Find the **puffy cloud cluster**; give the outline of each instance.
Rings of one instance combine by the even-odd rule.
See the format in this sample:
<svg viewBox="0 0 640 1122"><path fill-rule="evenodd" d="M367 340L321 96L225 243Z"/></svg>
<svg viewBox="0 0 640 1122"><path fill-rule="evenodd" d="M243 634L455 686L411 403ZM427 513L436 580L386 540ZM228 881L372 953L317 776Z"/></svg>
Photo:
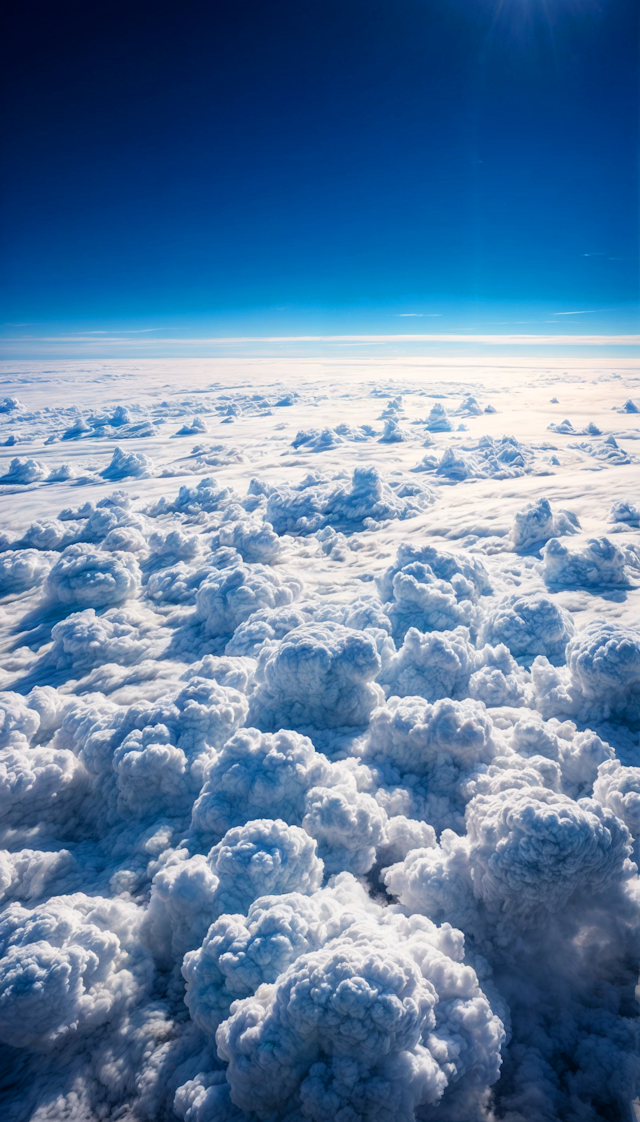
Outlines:
<svg viewBox="0 0 640 1122"><path fill-rule="evenodd" d="M245 720L248 706L245 696L231 687L222 686L210 679L192 677L173 697L155 702L140 702L124 707L103 705L93 706L78 705L66 713L53 744L72 750L93 778L94 796L110 824L119 820L142 819L160 815L188 816L204 781L204 776L215 752Z"/></svg>
<svg viewBox="0 0 640 1122"><path fill-rule="evenodd" d="M157 530L150 534L147 544L150 551L153 566L164 567L181 561L192 562L202 555L202 545L200 537L194 534L190 534L177 527L165 531Z"/></svg>
<svg viewBox="0 0 640 1122"><path fill-rule="evenodd" d="M45 554L36 550L26 549L7 551L0 553L0 595L4 596L24 592L42 583L52 563L52 559Z"/></svg>
<svg viewBox="0 0 640 1122"><path fill-rule="evenodd" d="M257 657L260 649L265 641L282 639L292 630L310 621L314 614L313 607L305 602L273 609L261 609L255 612L244 622L239 624L225 648L227 654L241 656Z"/></svg>
<svg viewBox="0 0 640 1122"><path fill-rule="evenodd" d="M104 608L121 604L138 593L141 581L140 569L134 557L128 552L101 552L85 544L75 544L67 547L49 573L44 586L44 597L46 602L57 607L86 608Z"/></svg>
<svg viewBox="0 0 640 1122"><path fill-rule="evenodd" d="M610 521L617 525L624 524L635 527L640 526L640 508L628 501L622 501L613 504L610 513Z"/></svg>
<svg viewBox="0 0 640 1122"><path fill-rule="evenodd" d="M175 500L170 501L164 496L148 509L148 514L154 518L165 514L176 513L196 517L203 513L216 512L224 507L232 498L232 494L228 488L217 488L214 478L205 477L198 482L197 487L181 486Z"/></svg>
<svg viewBox="0 0 640 1122"><path fill-rule="evenodd" d="M565 670L555 670L544 657L536 659L531 667L536 704L544 716L567 714L583 721L613 717L634 722L640 713L640 633L635 629L622 626L613 622L593 621L576 634L567 647L567 665Z"/></svg>
<svg viewBox="0 0 640 1122"><path fill-rule="evenodd" d="M240 555L245 562L269 564L276 560L281 550L281 541L268 522L241 518L237 520L222 523L216 536L216 544L234 548Z"/></svg>
<svg viewBox="0 0 640 1122"><path fill-rule="evenodd" d="M441 921L446 915L467 929L473 925L473 913L478 902L493 924L509 923L515 929L543 923L560 912L572 898L586 892L591 896L606 895L612 883L624 881L636 870L629 859L631 853L630 836L626 827L610 810L594 800L575 801L556 791L526 785L477 795L466 808L466 837L445 830L439 846L410 852L403 862L389 868L383 876L388 889L407 907Z"/></svg>
<svg viewBox="0 0 640 1122"><path fill-rule="evenodd" d="M364 752L364 761L379 770L384 786L406 788L411 810L439 829L463 824L464 807L468 797L463 785L470 776L487 765L506 749L483 704L473 699L456 701L446 698L431 704L418 697L392 698L372 714Z"/></svg>
<svg viewBox="0 0 640 1122"><path fill-rule="evenodd" d="M148 645L143 635L154 626L144 616L129 609L110 609L100 617L96 615L95 609L89 608L73 614L53 626L51 635L53 642L46 660L58 669L68 669L76 676L80 676L97 666L111 661L120 665L130 665L142 658Z"/></svg>
<svg viewBox="0 0 640 1122"><path fill-rule="evenodd" d="M255 612L265 608L272 609L291 604L302 592L302 582L292 575L287 576L282 581L273 569L257 564L251 566L239 564L215 571L200 585L196 594L196 618L203 623L206 634L214 638L232 635L236 628Z"/></svg>
<svg viewBox="0 0 640 1122"><path fill-rule="evenodd" d="M576 449L602 462L607 466L629 464L633 461L629 453L619 446L614 436L611 434L600 441L587 441L573 442L567 445L571 448Z"/></svg>
<svg viewBox="0 0 640 1122"><path fill-rule="evenodd" d="M399 547L395 561L377 581L381 599L386 602L385 610L391 622L394 640L401 642L411 626L423 632L451 630L460 625L475 628L477 616L476 606L479 596L491 592L488 575L481 561L477 558L459 557L431 546L416 547L407 543Z"/></svg>
<svg viewBox="0 0 640 1122"><path fill-rule="evenodd" d="M283 730L276 733L263 733L252 727L239 731L227 741L210 768L205 783L193 808L192 827L201 836L216 842L233 826L241 825L253 819L266 817L268 812L294 825L301 825L305 813L307 793L313 786L326 784L330 780L331 766L326 758L316 751L310 739L293 731Z"/></svg>
<svg viewBox="0 0 640 1122"><path fill-rule="evenodd" d="M573 684L578 687L583 697L606 706L608 711L640 708L640 635L637 630L628 629L616 624L596 621L580 631L570 643L567 652L567 663Z"/></svg>
<svg viewBox="0 0 640 1122"><path fill-rule="evenodd" d="M398 652L386 657L378 680L388 693L403 697L415 694L433 702L441 698L454 698L475 697L491 706L524 704L524 689L517 665L505 645L494 647L488 645L479 651L470 643L468 629L460 627L453 631L431 632L425 635L412 627L407 632Z"/></svg>
<svg viewBox="0 0 640 1122"><path fill-rule="evenodd" d="M406 430L402 428L394 418L390 417L384 421L383 435L379 438L379 443L390 444L403 442L407 440L407 434Z"/></svg>
<svg viewBox="0 0 640 1122"><path fill-rule="evenodd" d="M474 478L489 478L502 479L520 477L533 469L534 457L532 450L513 437L492 438L484 435L479 441L463 443L445 448L439 461L431 454L425 455L422 461L413 471L434 471L436 475L450 482L457 482Z"/></svg>
<svg viewBox="0 0 640 1122"><path fill-rule="evenodd" d="M516 758L504 757L504 766L512 769L515 762L521 769L520 777L510 776L508 781L515 786L522 780L529 782L529 763L544 779L546 785L559 789L573 798L590 796L601 765L612 758L613 751L609 744L591 730L578 732L574 722L555 718L545 721L535 712L526 709L518 718L510 731L510 746L517 754ZM544 765L545 759L558 764L559 772ZM482 785L479 779L475 786Z"/></svg>
<svg viewBox="0 0 640 1122"><path fill-rule="evenodd" d="M251 701L251 714L261 728L273 728L309 726L321 729L366 725L370 715L380 698L380 689L373 684L380 668L380 661L373 638L365 632L353 630L336 622L305 624L290 631L282 641L265 642L260 651L255 676L256 685Z"/></svg>
<svg viewBox="0 0 640 1122"><path fill-rule="evenodd" d="M21 411L25 409L25 405L16 398L11 396L5 396L0 402L0 413L5 414L11 413L15 411Z"/></svg>
<svg viewBox="0 0 640 1122"><path fill-rule="evenodd" d="M604 807L612 811L619 820L623 822L634 839L640 838L640 767L624 767L618 759L612 759L604 762L599 766L597 779L593 786L593 798Z"/></svg>
<svg viewBox="0 0 640 1122"><path fill-rule="evenodd" d="M146 585L146 595L153 603L162 604L195 604L197 592L200 586L213 572L210 564L201 565L195 568L183 561L179 562L149 573Z"/></svg>
<svg viewBox="0 0 640 1122"><path fill-rule="evenodd" d="M111 481L117 481L127 478L144 478L153 473L153 462L150 457L141 452L130 451L124 450L118 446L114 451L110 463L101 473L104 478Z"/></svg>
<svg viewBox="0 0 640 1122"><path fill-rule="evenodd" d="M376 434L370 426L349 426L344 422L332 428L300 430L290 445L296 449L300 449L304 452L320 452L328 450L346 442L361 442L366 441Z"/></svg>
<svg viewBox="0 0 640 1122"><path fill-rule="evenodd" d="M584 545L573 550L554 537L549 540L542 551L545 581L549 586L564 587L582 587L627 586L630 582L630 566L638 568L636 555L620 548L606 537L589 539Z"/></svg>
<svg viewBox="0 0 640 1122"><path fill-rule="evenodd" d="M428 417L425 423L425 426L428 432L450 432L453 428L453 424L450 420L444 407L437 401L432 407Z"/></svg>
<svg viewBox="0 0 640 1122"><path fill-rule="evenodd" d="M201 945L210 926L220 916L226 914L245 914L253 901L263 894L313 893L322 885L323 865L316 853L316 843L304 830L278 819L256 819L242 826L233 828L205 855L200 854L190 857L186 849L175 850L153 879L148 909L144 917L143 938L160 964L166 967L181 961L186 951Z"/></svg>
<svg viewBox="0 0 640 1122"><path fill-rule="evenodd" d="M192 448L191 455L197 457L197 464L199 468L212 467L217 467L244 462L245 458L238 448L218 443L216 444L200 444L196 445Z"/></svg>
<svg viewBox="0 0 640 1122"><path fill-rule="evenodd" d="M567 797L541 788L477 797L470 805L467 817L467 832L470 844L470 869L475 894L490 909L508 909L510 916L526 917L527 921L557 910L575 893L586 890L593 895L606 889L611 879L623 876L630 852L628 833L613 814L601 811L598 804L578 805Z"/></svg>
<svg viewBox="0 0 640 1122"><path fill-rule="evenodd" d="M15 903L9 905L0 918L0 1037L4 1044L40 1052L52 1050L70 1038L86 1034L109 1021L146 997L152 985L152 965L150 957L140 943L140 913L135 905L124 901L91 897L79 893L69 897L56 897L32 910Z"/></svg>
<svg viewBox="0 0 640 1122"><path fill-rule="evenodd" d="M20 538L11 542L11 548L20 550L33 549L45 551L59 551L76 542L83 531L81 523L64 522L59 519L48 519L46 520L39 520L31 524Z"/></svg>
<svg viewBox="0 0 640 1122"><path fill-rule="evenodd" d="M640 677L640 634L636 629L598 620L594 620L575 635L567 648L567 665L564 671L553 670L546 659L537 659L532 666L533 687L538 707L544 715L566 714L582 720L612 717L635 720L640 711L639 689Z"/></svg>
<svg viewBox="0 0 640 1122"><path fill-rule="evenodd" d="M176 432L175 436L185 436L200 435L207 432L207 424L203 417L194 416L191 422L183 424L180 429Z"/></svg>
<svg viewBox="0 0 640 1122"><path fill-rule="evenodd" d="M493 644L504 644L515 658L527 661L539 655L545 656L554 664L563 663L568 640L573 636L575 628L570 615L552 599L539 593L507 598L485 615L480 630L480 640Z"/></svg>
<svg viewBox="0 0 640 1122"><path fill-rule="evenodd" d="M465 396L456 411L458 414L470 416L478 416L482 414L483 409L475 396L470 394ZM496 411L491 407L489 407L483 411Z"/></svg>
<svg viewBox="0 0 640 1122"><path fill-rule="evenodd" d="M4 475L0 477L0 482L7 484L13 484L26 485L43 480L46 476L47 472L41 463L32 458L20 457L13 457L8 470Z"/></svg>
<svg viewBox="0 0 640 1122"><path fill-rule="evenodd" d="M356 1120L393 1119L410 1122L420 1106L435 1105L449 1094L453 1103L458 1081L465 1079L486 1091L499 1074L503 1026L480 987L475 972L458 961L456 944L427 921L412 923L397 915L386 926L371 915L318 948L299 955L274 983L239 1001L215 1034L219 1053L226 1062L231 1101L246 1112L254 1112L261 1118L295 1116L320 1122L340 1116Z"/></svg>
<svg viewBox="0 0 640 1122"><path fill-rule="evenodd" d="M48 742L62 721L68 702L63 701L52 687L36 687L26 699L10 691L0 694L0 823L8 841L13 831L44 832L61 827L72 837L86 809L90 786L90 777L83 764L68 747L57 747Z"/></svg>
<svg viewBox="0 0 640 1122"><path fill-rule="evenodd" d="M383 478L376 467L357 467L350 480L329 480L317 474L307 475L299 485L273 488L267 496L266 518L277 534L307 535L327 526L347 532L369 528L389 519L404 519L424 508L431 502L431 494L424 489L416 488L414 493L401 496Z"/></svg>
<svg viewBox="0 0 640 1122"><path fill-rule="evenodd" d="M524 552L541 547L544 543L563 535L574 534L579 531L579 523L572 511L559 510L554 514L548 499L542 498L526 507L516 514L511 533L511 537L515 551Z"/></svg>
<svg viewBox="0 0 640 1122"><path fill-rule="evenodd" d="M326 757L316 751L310 739L292 731L265 733L249 728L235 734L217 755L207 774L206 781L194 806L191 824L199 845L219 840L227 830L270 814L304 828L318 843L318 852L328 873L346 870L358 873L367 873L375 863L377 847L389 845L387 814L369 793L358 788L358 772L342 763L330 763ZM368 772L361 768L363 785L370 783Z"/></svg>
<svg viewBox="0 0 640 1122"><path fill-rule="evenodd" d="M333 883L310 896L294 893L260 897L251 904L246 915L225 915L211 925L201 946L185 955L182 969L187 985L185 1000L193 1018L206 1033L213 1036L221 1022L226 1019L233 1001L250 996L264 983L273 983L301 955L321 948L326 942L337 937L358 918L364 919L375 910L364 889L350 874L341 873Z"/></svg>

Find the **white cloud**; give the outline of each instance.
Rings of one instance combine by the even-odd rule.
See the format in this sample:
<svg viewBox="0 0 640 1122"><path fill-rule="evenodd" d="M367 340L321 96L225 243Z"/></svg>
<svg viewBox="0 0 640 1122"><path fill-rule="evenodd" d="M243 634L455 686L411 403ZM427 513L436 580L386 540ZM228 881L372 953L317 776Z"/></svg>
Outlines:
<svg viewBox="0 0 640 1122"><path fill-rule="evenodd" d="M490 1122L550 1122L625 1115L640 1083L635 1007L640 921L638 878L640 637L635 604L640 563L634 441L635 374L551 359L461 360L339 358L340 336L333 359L267 361L169 364L58 368L5 369L6 404L0 403L0 443L18 442L27 455L5 457L0 568L0 1074L8 1122L180 1119L184 1122ZM464 336L354 336L359 344L472 338ZM211 438L185 450L175 434L207 425ZM220 424L233 424L234 445L214 443ZM626 429L608 436L624 411Z"/></svg>

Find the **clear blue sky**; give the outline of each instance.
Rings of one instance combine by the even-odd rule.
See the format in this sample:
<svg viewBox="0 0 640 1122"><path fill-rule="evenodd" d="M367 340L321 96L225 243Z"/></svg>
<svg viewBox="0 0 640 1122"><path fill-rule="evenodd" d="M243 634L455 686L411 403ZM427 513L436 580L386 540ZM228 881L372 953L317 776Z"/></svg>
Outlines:
<svg viewBox="0 0 640 1122"><path fill-rule="evenodd" d="M638 0L239 0L171 3L110 0L47 3L22 0L5 15L3 56L1 321L6 324L154 324L193 320L263 330L272 314L279 328L358 327L372 310L445 312L453 328L456 309L534 306L592 311L638 300Z"/></svg>

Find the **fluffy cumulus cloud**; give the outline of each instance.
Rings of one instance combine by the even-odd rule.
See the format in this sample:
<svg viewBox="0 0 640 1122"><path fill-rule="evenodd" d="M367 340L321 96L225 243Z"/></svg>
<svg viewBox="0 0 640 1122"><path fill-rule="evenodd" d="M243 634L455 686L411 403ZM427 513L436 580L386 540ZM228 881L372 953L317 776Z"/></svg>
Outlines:
<svg viewBox="0 0 640 1122"><path fill-rule="evenodd" d="M83 529L81 522L64 521L60 519L39 519L31 524L20 538L11 543L12 548L24 551L31 549L46 551L51 550L61 550L80 539Z"/></svg>
<svg viewBox="0 0 640 1122"><path fill-rule="evenodd" d="M410 627L398 652L385 657L382 673L378 679L388 693L403 697L417 694L432 702L442 698L462 698L471 696L491 706L524 704L524 688L517 665L505 646L492 647L488 645L478 651L469 641L469 631L465 628L458 628L454 631L435 631L425 635Z"/></svg>
<svg viewBox="0 0 640 1122"><path fill-rule="evenodd" d="M531 920L562 907L574 892L602 893L612 878L621 876L630 853L628 833L613 814L600 810L598 804L577 804L565 796L542 789L525 790L478 797L468 806L467 825L470 848L470 870L475 895L491 909L509 909L510 914Z"/></svg>
<svg viewBox="0 0 640 1122"><path fill-rule="evenodd" d="M49 573L44 586L45 601L56 607L79 608L103 608L118 605L137 594L141 580L140 570L137 562L131 554L123 552L100 552L87 545L78 544L67 547Z"/></svg>
<svg viewBox="0 0 640 1122"><path fill-rule="evenodd" d="M180 560L177 564L169 565L149 574L146 583L146 594L152 602L160 605L185 604L195 604L197 592L201 585L212 572L211 565L207 564L194 567Z"/></svg>
<svg viewBox="0 0 640 1122"><path fill-rule="evenodd" d="M425 424L427 431L432 432L450 432L453 428L453 424L450 420L445 409L440 403L436 402L432 407Z"/></svg>
<svg viewBox="0 0 640 1122"><path fill-rule="evenodd" d="M533 451L513 437L503 437L498 440L484 435L479 441L464 441L462 444L445 448L439 461L433 454L427 453L414 471L431 471L449 483L455 483L468 479L481 479L488 478L503 479L519 477L531 471L534 463ZM425 441L425 446L430 446L431 441Z"/></svg>
<svg viewBox="0 0 640 1122"><path fill-rule="evenodd" d="M140 911L134 904L78 894L70 897L56 897L32 910L18 904L9 904L0 921L0 1040L9 1045L39 1052L45 1052L61 1046L68 1038L85 1034L113 1019L148 995L152 981L152 962L140 941Z"/></svg>
<svg viewBox="0 0 640 1122"><path fill-rule="evenodd" d="M604 762L599 766L597 779L593 786L593 798L603 806L609 808L625 825L634 839L640 837L640 767L624 767L618 759L612 759Z"/></svg>
<svg viewBox="0 0 640 1122"><path fill-rule="evenodd" d="M309 791L303 826L318 842L318 851L329 874L345 869L360 875L369 872L374 864L377 854L377 849L389 840L387 834L387 814L367 791L359 791L355 782L345 775L344 782L339 782L340 776L338 772L336 785L316 787Z"/></svg>
<svg viewBox="0 0 640 1122"><path fill-rule="evenodd" d="M310 621L314 614L312 607L303 602L272 609L261 609L252 613L246 621L237 626L225 649L227 654L232 655L256 657L265 641L282 639L292 630Z"/></svg>
<svg viewBox="0 0 640 1122"><path fill-rule="evenodd" d="M230 738L218 754L207 775L206 782L193 809L192 826L198 833L214 842L219 840L229 828L272 813L292 824L301 825L306 810L306 797L310 788L330 782L331 766L325 756L317 752L309 738L288 730L269 734L247 727Z"/></svg>
<svg viewBox="0 0 640 1122"><path fill-rule="evenodd" d="M101 473L104 478L111 481L117 481L127 478L143 478L153 473L153 461L145 453L125 450L116 446L109 464Z"/></svg>
<svg viewBox="0 0 640 1122"><path fill-rule="evenodd" d="M551 539L563 535L576 533L579 529L579 522L573 512L561 510L554 513L548 500L544 498L529 505L516 515L511 533L514 548L520 552L538 548Z"/></svg>
<svg viewBox="0 0 640 1122"><path fill-rule="evenodd" d="M46 470L40 462L31 458L21 457L14 457L11 461L8 471L0 478L2 482L6 484L10 483L23 485L27 485L44 479L46 475Z"/></svg>
<svg viewBox="0 0 640 1122"><path fill-rule="evenodd" d="M205 391L109 403L101 371L101 407L0 405L0 444L33 439L39 459L7 456L0 568L0 1097L7 1122L524 1122L588 1122L628 1118L640 1091L638 976L640 972L640 639L636 607L640 552L637 503L628 485L634 457L587 425L581 443L554 449L546 433L498 437L473 386L401 388L392 381L330 389L207 385ZM611 536L588 539L558 495L576 493L581 471L594 487L590 529ZM238 447L180 444L206 417L235 426ZM73 466L51 467L49 444L74 439ZM544 474L548 499L534 488L536 472ZM161 477L185 479L161 495ZM141 448L153 436L155 465ZM411 474L418 443L427 454ZM526 481L529 506L514 496Z"/></svg>
<svg viewBox="0 0 640 1122"><path fill-rule="evenodd" d="M383 788L397 787L406 792L410 805L438 830L461 825L464 820L464 808L468 797L464 789L464 782L479 769L484 769L504 748L503 742L483 704L472 699L457 702L447 698L430 704L419 697L393 698L373 713L365 746L365 761L379 770Z"/></svg>
<svg viewBox="0 0 640 1122"><path fill-rule="evenodd" d="M475 906L481 906L490 923L501 926L505 914L514 929L512 938L522 928L542 924L582 893L604 896L614 882L624 880L636 870L629 859L631 852L630 836L626 827L609 809L592 800L575 801L557 792L525 785L476 796L468 805L466 816L467 833L463 839L452 831L444 832L439 846L411 851L403 862L390 867L383 876L388 889L407 907L442 919L445 913L465 927L473 926Z"/></svg>
<svg viewBox="0 0 640 1122"><path fill-rule="evenodd" d="M607 708L618 709L640 707L638 692L640 684L640 632L613 624L595 622L584 629L571 641L567 653L567 663L572 681L587 699L606 704Z"/></svg>
<svg viewBox="0 0 640 1122"><path fill-rule="evenodd" d="M613 717L635 720L640 712L640 633L637 629L625 627L616 623L595 620L578 632L567 646L567 669L558 670L552 667L547 659L540 657L533 662L532 674L536 705L544 715L568 715L583 720Z"/></svg>
<svg viewBox="0 0 640 1122"><path fill-rule="evenodd" d="M509 731L509 744L516 753L516 758L508 757L501 761L507 768L513 768L514 762L521 768L527 761L534 766L536 772L541 776L546 770L543 761L555 761L560 771L556 775L551 768L547 773L546 784L555 788L558 780L563 792L574 798L591 795L600 766L612 759L613 751L610 745L593 731L588 729L579 732L574 722L555 718L545 721L539 715L527 709L519 717ZM509 783L515 786L522 779L528 780L529 767L525 766L519 777L509 776Z"/></svg>
<svg viewBox="0 0 640 1122"><path fill-rule="evenodd" d="M38 550L22 549L17 551L8 551L0 554L0 595L5 596L26 591L41 584L54 560Z"/></svg>
<svg viewBox="0 0 640 1122"><path fill-rule="evenodd" d="M375 911L366 892L351 874L341 873L332 884L307 897L298 892L261 896L251 904L246 915L225 915L212 924L201 946L185 955L182 972L187 984L185 1000L193 1018L205 1032L213 1036L221 1022L227 1018L232 1002L238 998L251 997L262 983L273 983L302 954L321 948L327 941L340 935L346 928Z"/></svg>
<svg viewBox="0 0 640 1122"><path fill-rule="evenodd" d="M482 563L478 558L459 557L431 546L417 547L405 543L399 547L395 561L378 580L380 598L387 603L386 609L396 641L402 641L410 626L424 632L454 629L460 625L473 627L477 621L477 598L491 591L488 576Z"/></svg>
<svg viewBox="0 0 640 1122"><path fill-rule="evenodd" d="M318 852L328 872L368 872L375 862L377 846L387 843L387 815L370 793L358 788L358 772L341 763L332 763L321 753L316 752L310 738L288 730L265 734L250 728L235 734L217 755L198 799L194 805L191 824L199 845L219 840L228 829L271 814L304 828L318 843ZM361 785L369 785L369 775L361 768Z"/></svg>
<svg viewBox="0 0 640 1122"><path fill-rule="evenodd" d="M151 517L158 517L165 514L174 513L193 517L197 517L203 513L215 512L225 507L232 497L230 489L218 487L212 477L205 477L194 487L184 485L180 487L177 497L172 501L163 496L148 508L148 512Z"/></svg>
<svg viewBox="0 0 640 1122"><path fill-rule="evenodd" d="M272 609L290 604L300 596L303 582L291 575L282 580L272 569L265 566L237 564L212 573L200 586L196 595L196 618L203 623L206 634L214 638L232 635L236 628L258 610L266 608Z"/></svg>
<svg viewBox="0 0 640 1122"><path fill-rule="evenodd" d="M63 718L65 707L55 689L37 687L27 699L10 692L0 694L0 816L5 842L10 841L13 830L34 831L34 835L62 825L71 837L88 810L90 777L84 765L69 748L56 747L48 742Z"/></svg>
<svg viewBox="0 0 640 1122"><path fill-rule="evenodd" d="M140 702L124 707L105 703L94 705L79 704L68 708L52 743L57 747L70 749L92 776L92 795L98 809L109 823L150 818L164 814L188 821L191 807L203 783L205 772L216 751L245 719L248 705L245 696L234 689L218 685L214 680L193 677L171 698L150 702Z"/></svg>
<svg viewBox="0 0 640 1122"><path fill-rule="evenodd" d="M620 501L613 504L610 513L610 521L619 528L621 524L636 527L640 524L640 508L633 503L628 501Z"/></svg>
<svg viewBox="0 0 640 1122"><path fill-rule="evenodd" d="M544 578L550 587L585 587L629 586L630 580L630 568L638 568L637 555L617 546L607 538L591 538L581 547L572 549L555 538L549 540L543 550Z"/></svg>
<svg viewBox="0 0 640 1122"><path fill-rule="evenodd" d="M455 631L433 632L424 635L412 626L406 634L399 650L388 658L379 679L389 693L403 697L409 695L423 696L431 702L440 698L465 696L469 686L469 681L475 666L475 650L469 642L467 629L458 627Z"/></svg>
<svg viewBox="0 0 640 1122"><path fill-rule="evenodd" d="M81 612L74 613L56 624L52 630L53 645L46 659L59 669L66 668L75 675L82 675L94 667L109 662L127 665L137 662L146 651L145 632L150 630L150 625L143 615L127 609L110 609L102 615L96 615L95 609L89 608Z"/></svg>
<svg viewBox="0 0 640 1122"><path fill-rule="evenodd" d="M207 855L190 856L187 849L175 850L155 875L143 927L143 937L157 960L165 968L181 961L186 951L200 945L212 923L223 914L246 913L252 902L262 895L296 892L310 895L322 885L323 865L317 855L315 842L302 828L287 825L283 820L257 819L228 831L217 845L211 848Z"/></svg>
<svg viewBox="0 0 640 1122"><path fill-rule="evenodd" d="M507 599L488 612L484 618L480 630L481 641L506 645L516 659L529 660L539 655L546 656L553 664L563 663L568 641L574 633L574 626L570 614L549 597L539 594L531 594Z"/></svg>
<svg viewBox="0 0 640 1122"><path fill-rule="evenodd" d="M164 530L156 530L149 535L148 542L148 547L150 551L153 565L164 566L179 562L179 561L192 562L202 554L202 547L201 540L198 535L186 532L180 527Z"/></svg>
<svg viewBox="0 0 640 1122"><path fill-rule="evenodd" d="M266 517L278 534L307 535L327 526L350 533L392 519L403 519L427 506L431 500L431 494L426 490L417 486L413 492L402 495L384 480L376 467L357 467L350 480L329 480L318 474L308 475L299 485L274 488L268 495Z"/></svg>
<svg viewBox="0 0 640 1122"><path fill-rule="evenodd" d="M412 924L398 916L395 923L381 924L373 914L319 948L300 955L273 984L261 987L254 996L241 999L217 1031L218 1053L226 1062L231 1101L246 1112L254 1112L259 1118L295 1116L325 1122L332 1118L413 1120L419 1107L438 1104L447 1094L454 1100L457 1082L466 1078L485 1091L498 1077L503 1026L480 987L475 972L459 962L455 937L447 942L429 921Z"/></svg>
<svg viewBox="0 0 640 1122"><path fill-rule="evenodd" d="M290 445L296 449L301 449L304 453L311 452L320 452L328 450L348 441L359 442L368 440L375 434L371 426L355 427L342 423L333 428L300 430Z"/></svg>
<svg viewBox="0 0 640 1122"><path fill-rule="evenodd" d="M281 544L278 536L268 522L241 518L237 520L222 523L217 535L217 543L235 548L245 562L260 562L268 565L276 559L281 549Z"/></svg>
<svg viewBox="0 0 640 1122"><path fill-rule="evenodd" d="M293 630L280 642L266 642L261 649L256 670L256 685L251 701L251 711L260 727L268 728L310 726L322 729L365 725L380 696L380 690L373 682L380 668L380 661L374 641L367 633L347 628L337 623L328 622L304 625Z"/></svg>

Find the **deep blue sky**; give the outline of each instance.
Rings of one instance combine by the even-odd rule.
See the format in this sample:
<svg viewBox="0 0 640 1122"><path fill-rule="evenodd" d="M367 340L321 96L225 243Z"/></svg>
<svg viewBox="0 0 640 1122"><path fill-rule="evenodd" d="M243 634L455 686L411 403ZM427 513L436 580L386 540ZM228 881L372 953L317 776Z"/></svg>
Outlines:
<svg viewBox="0 0 640 1122"><path fill-rule="evenodd" d="M304 309L396 307L424 311L432 305L513 300L589 309L635 301L638 292L638 0L194 0L170 3L109 0L12 1L4 26L2 154L2 322L145 322L145 317L241 317L252 309L287 308L304 320Z"/></svg>

